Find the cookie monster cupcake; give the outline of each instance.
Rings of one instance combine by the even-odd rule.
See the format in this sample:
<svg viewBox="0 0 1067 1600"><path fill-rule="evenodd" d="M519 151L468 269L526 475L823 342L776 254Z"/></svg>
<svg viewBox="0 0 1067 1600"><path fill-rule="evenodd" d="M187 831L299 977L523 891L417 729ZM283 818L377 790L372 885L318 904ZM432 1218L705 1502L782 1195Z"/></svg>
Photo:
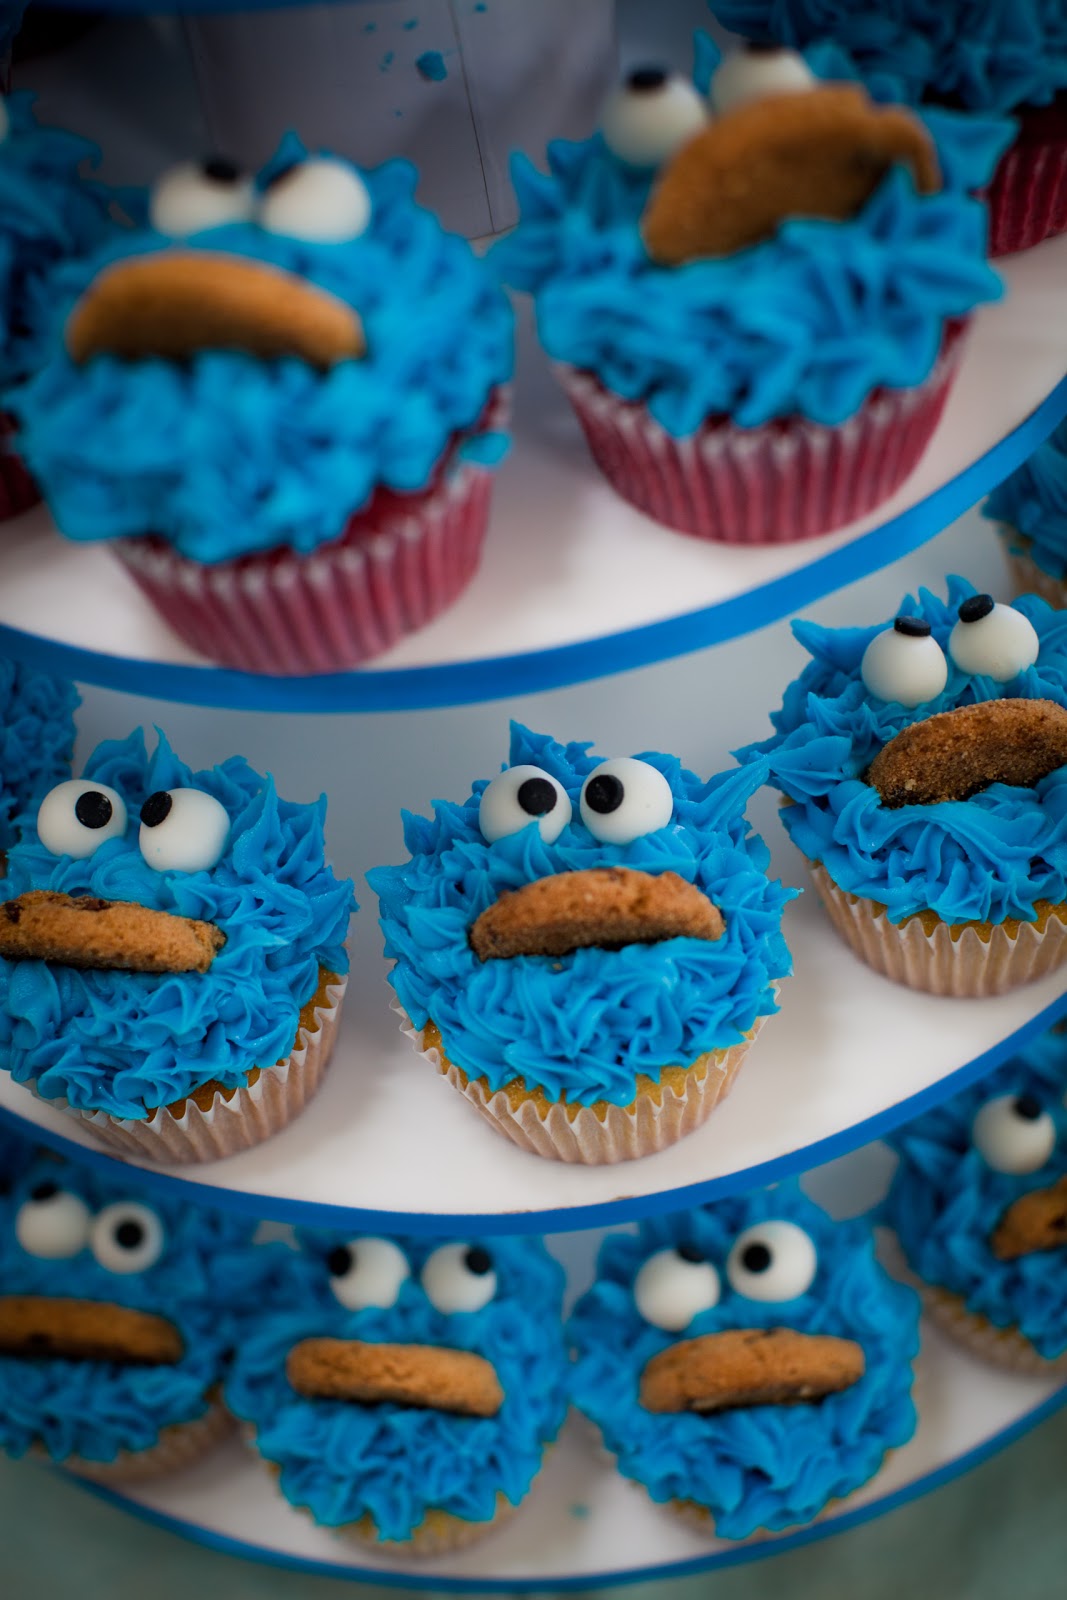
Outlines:
<svg viewBox="0 0 1067 1600"><path fill-rule="evenodd" d="M733 1540L804 1525L875 1476L888 1451L909 1441L916 1427L911 1364L919 1345L917 1295L888 1276L875 1258L870 1228L863 1221L834 1222L791 1183L641 1224L637 1234L610 1236L601 1248L595 1284L578 1302L568 1327L576 1352L571 1398L600 1431L621 1472L708 1534Z"/></svg>
<svg viewBox="0 0 1067 1600"><path fill-rule="evenodd" d="M32 374L41 361L50 305L49 277L59 262L94 251L115 228L109 216L109 190L82 177L80 170L97 159L99 153L92 144L62 130L39 126L33 111L34 96L17 92L0 99L0 395ZM10 446L13 424L6 412L0 414L0 518L10 517L34 504L39 497L35 484Z"/></svg>
<svg viewBox="0 0 1067 1600"><path fill-rule="evenodd" d="M858 83L820 83L799 55L718 61L717 47L702 39L693 83L657 69L637 69L605 106L600 133L580 144L551 144L546 175L518 155L512 168L522 221L492 256L506 281L534 295L538 333L573 404L596 462L618 493L650 516L685 533L736 543L775 543L817 536L859 517L895 491L917 464L940 414L959 360L961 325L978 304L999 297L1000 283L985 261L985 209L974 197L1010 135L1010 125L877 105Z"/></svg>
<svg viewBox="0 0 1067 1600"><path fill-rule="evenodd" d="M58 316L48 358L35 380L14 398L24 448L61 531L74 540L109 540L147 596L186 643L221 664L254 672L301 674L342 670L385 649L454 600L476 570L487 520L492 471L504 454L504 392L512 367L512 311L487 266L413 201L414 168L397 161L365 175L339 158L309 155L291 138L254 180L221 161L179 167L163 175L150 197L151 225L56 278Z"/></svg>
<svg viewBox="0 0 1067 1600"><path fill-rule="evenodd" d="M891 1140L901 1160L884 1208L885 1220L895 1229L910 1267L923 1280L926 1310L943 1330L981 1356L1011 1370L1038 1375L1067 1374L1067 1110L1067 1040L1050 1035L1051 1048L1023 1054L971 1088L911 1123Z"/></svg>
<svg viewBox="0 0 1067 1600"><path fill-rule="evenodd" d="M947 602L926 591L904 599L896 618L872 627L828 629L806 621L793 623L794 634L813 659L787 690L781 709L770 717L776 734L740 753L741 759L769 760L772 783L787 797L780 818L807 861L833 924L863 961L895 981L938 994L972 996L998 994L1040 977L1067 961L1067 620L1034 595L1003 606L956 577L948 579Z"/></svg>
<svg viewBox="0 0 1067 1600"><path fill-rule="evenodd" d="M481 1537L518 1507L530 1488L566 1413L568 1364L560 1320L564 1273L537 1239L439 1240L302 1234L302 1255L289 1264L284 1307L255 1316L243 1334L225 1396L230 1408L248 1424L256 1449L276 1474L282 1495L322 1525L362 1540L381 1553L423 1556L458 1548Z"/></svg>
<svg viewBox="0 0 1067 1600"><path fill-rule="evenodd" d="M779 923L791 892L767 877L769 853L744 819L744 805L766 776L766 768L724 773L704 783L667 754L599 760L585 743L564 746L513 723L509 764L496 779L478 781L466 802L436 801L432 821L405 813L406 864L374 869L367 878L379 898L386 953L395 962L390 978L420 1050L494 1127L525 1150L566 1161L601 1165L663 1149L702 1123L725 1093L764 1018L776 1010L776 982L792 970Z"/></svg>
<svg viewBox="0 0 1067 1600"><path fill-rule="evenodd" d="M335 878L324 857L325 798L313 805L287 802L239 756L205 772L193 772L176 757L162 736L150 757L139 729L125 740L103 742L89 757L82 777L60 783L45 796L35 822L10 853L7 878L0 883L0 1048L4 1068L39 1095L78 1114L101 1141L122 1154L166 1163L212 1159L254 1145L283 1127L314 1094L326 1068L335 1038L348 965L344 943L353 902L351 882Z"/></svg>
<svg viewBox="0 0 1067 1600"><path fill-rule="evenodd" d="M719 22L762 44L804 46L830 38L853 56L873 90L911 103L942 104L981 114L1012 115L1018 133L997 168L988 192L991 254L998 256L1026 248L1067 229L1067 10L1059 0L894 0L892 8L873 8L866 0L717 0L709 0Z"/></svg>
<svg viewBox="0 0 1067 1600"><path fill-rule="evenodd" d="M73 715L80 700L74 685L0 657L0 877L8 851L14 844L24 823L32 826L37 804L49 788L69 774L75 735Z"/></svg>
<svg viewBox="0 0 1067 1600"><path fill-rule="evenodd" d="M233 1425L221 1399L222 1383L236 1337L238 1308L252 1304L261 1271L249 1241L255 1224L177 1203L146 1203L131 1185L101 1179L86 1169L49 1155L36 1158L0 1200L0 1450L17 1459L31 1453L100 1481L143 1479L180 1469L208 1451Z"/></svg>
<svg viewBox="0 0 1067 1600"><path fill-rule="evenodd" d="M1067 423L1061 423L1051 436L1017 469L994 490L983 507L984 515L996 523L1007 553L1017 593L1036 593L1056 608L1067 608Z"/></svg>

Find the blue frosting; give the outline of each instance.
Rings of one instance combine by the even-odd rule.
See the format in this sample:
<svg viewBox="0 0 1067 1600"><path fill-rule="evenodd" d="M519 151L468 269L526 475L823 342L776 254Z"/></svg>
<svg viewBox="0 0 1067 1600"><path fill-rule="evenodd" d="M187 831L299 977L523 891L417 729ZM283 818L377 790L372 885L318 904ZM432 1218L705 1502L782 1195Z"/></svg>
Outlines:
<svg viewBox="0 0 1067 1600"><path fill-rule="evenodd" d="M69 775L75 733L73 716L80 699L72 683L26 668L8 659L0 658L0 852L8 851L15 842L21 827L31 822L43 793Z"/></svg>
<svg viewBox="0 0 1067 1600"><path fill-rule="evenodd" d="M433 1307L417 1277L429 1254L449 1241L419 1237L394 1239L407 1256L412 1272L391 1309L346 1310L333 1296L325 1258L344 1235L303 1234L304 1253L290 1264L285 1307L254 1319L242 1337L225 1398L232 1411L255 1426L257 1447L265 1458L279 1466L281 1491L293 1504L309 1511L317 1522L336 1528L370 1516L382 1540L406 1540L434 1508L477 1523L494 1517L499 1496L516 1505L526 1493L566 1412L567 1359L560 1320L563 1272L537 1239L508 1237L465 1241L488 1249L498 1281L495 1297L480 1311L445 1315ZM505 1397L494 1417L467 1417L386 1402L370 1406L302 1397L290 1386L284 1370L288 1351L302 1339L320 1336L364 1341L430 1345L475 1352L493 1363Z"/></svg>
<svg viewBox="0 0 1067 1600"><path fill-rule="evenodd" d="M971 192L985 184L1011 134L1011 125L940 112L923 113L943 167L944 189L934 196L917 196L908 170L895 167L859 215L848 222L789 219L774 238L732 256L667 268L649 261L637 227L655 177L627 167L608 150L599 134L581 143L553 142L548 149L549 172L543 175L521 154L514 158L513 177L521 212L520 225L491 253L504 280L534 294L539 337L550 357L595 374L610 392L644 405L670 435L687 437L719 413L748 428L794 414L833 426L853 415L876 387L907 388L920 384L933 369L948 321L1001 294L1000 282L986 261L986 214ZM697 75L702 86L718 55L707 40L699 52Z"/></svg>
<svg viewBox="0 0 1067 1600"><path fill-rule="evenodd" d="M870 1229L862 1222L835 1223L792 1184L645 1222L635 1235L609 1237L602 1246L595 1285L577 1303L569 1327L577 1352L571 1398L599 1427L622 1472L641 1483L656 1502L691 1501L711 1512L717 1536L741 1540L758 1529L777 1530L808 1522L830 1502L855 1490L877 1471L886 1451L909 1440L916 1424L910 1364L918 1349L918 1303L914 1292L890 1279L875 1259ZM639 1402L640 1377L647 1362L676 1341L731 1329L779 1328L851 1339L863 1347L866 1372L851 1388L813 1403L753 1406L711 1414L650 1412ZM816 1247L819 1268L809 1290L790 1301L756 1302L731 1289L725 1270L731 1246L742 1230L769 1219L786 1220L804 1229ZM631 1289L640 1268L653 1253L682 1243L695 1246L718 1270L722 1289L720 1301L674 1336L643 1320Z"/></svg>
<svg viewBox="0 0 1067 1600"><path fill-rule="evenodd" d="M911 709L873 697L864 685L859 670L867 643L888 624L834 630L803 621L793 623L793 633L814 659L787 688L781 709L770 716L776 734L739 752L740 759L770 760L770 781L794 802L779 813L790 838L810 861L822 864L839 888L886 906L892 923L929 908L946 922L1037 920L1036 901L1067 901L1067 768L1060 768L1029 788L995 782L967 800L888 808L863 776L877 752L906 726L952 708L1003 698L1048 699L1067 706L1067 617L1033 595L1014 602L1036 629L1041 646L1037 663L1008 683L962 673L950 659L946 689L936 698ZM924 618L944 650L961 601L977 592L965 579L949 577L947 602L925 590L903 600L898 613Z"/></svg>
<svg viewBox="0 0 1067 1600"><path fill-rule="evenodd" d="M875 7L867 0L708 0L719 22L748 38L804 47L828 38L848 51L872 86L888 96L913 102L925 97L943 99L979 111L1005 112L1024 104L1045 105L1067 86L1067 11L1060 0L883 0Z"/></svg>
<svg viewBox="0 0 1067 1600"><path fill-rule="evenodd" d="M1024 1194L1050 1186L1067 1175L1067 1114L1063 1099L1067 1081L1067 1038L1053 1033L1035 1050L1007 1063L978 1084L907 1125L892 1141L901 1160L883 1209L885 1220L896 1230L910 1266L925 1282L942 1287L963 1298L967 1309L1001 1328L1017 1328L1046 1359L1055 1359L1067 1351L1067 1247L1035 1251L1012 1260L997 1260L989 1240L1008 1207ZM1057 1138L1052 1154L1043 1168L1024 1175L1005 1174L990 1167L972 1141L972 1125L981 1106L998 1095L1033 1095L1053 1121Z"/></svg>
<svg viewBox="0 0 1067 1600"><path fill-rule="evenodd" d="M35 1146L30 1140L4 1123L0 1123L0 1202L9 1194L16 1179L31 1164L35 1154Z"/></svg>
<svg viewBox="0 0 1067 1600"><path fill-rule="evenodd" d="M1026 554L1049 575L1061 579L1067 577L1067 423L1061 423L1051 436L1018 468L993 491L983 508L984 514L991 519L1003 522L1027 540Z"/></svg>
<svg viewBox="0 0 1067 1600"><path fill-rule="evenodd" d="M105 187L78 176L81 164L96 161L99 151L87 141L61 130L38 126L33 111L34 95L17 92L4 98L10 122L8 136L0 146L0 347L0 389L32 374L44 356L52 305L49 280L58 263L94 251L115 228L107 213L111 195Z"/></svg>
<svg viewBox="0 0 1067 1600"><path fill-rule="evenodd" d="M489 780L478 781L465 803L435 801L432 821L404 813L407 864L372 869L367 879L379 897L386 955L396 961L389 979L415 1027L435 1022L449 1057L471 1077L486 1077L493 1091L518 1077L553 1099L627 1105L634 1099L638 1073L657 1080L666 1065L687 1065L703 1052L737 1044L759 1018L776 1011L772 983L792 970L780 927L782 909L793 893L765 876L770 853L745 822L743 807L766 775L757 769L719 774L705 784L669 755L641 754L668 779L676 801L671 824L621 847L598 843L579 818L581 784L600 762L582 742L564 746L513 723L509 765L534 764L556 777L571 799L574 817L553 845L545 845L535 823L490 845L478 829L478 801ZM553 873L610 866L674 873L703 890L724 914L725 932L716 942L685 937L615 949L582 948L562 957L526 956L481 961L469 944L468 931L479 914L503 893Z"/></svg>
<svg viewBox="0 0 1067 1600"><path fill-rule="evenodd" d="M209 1391L221 1383L237 1330L236 1313L255 1302L262 1270L249 1243L254 1223L177 1203L149 1203L163 1227L164 1250L154 1265L140 1272L114 1272L99 1264L89 1246L67 1259L43 1259L28 1253L18 1242L14 1228L18 1211L38 1185L47 1181L79 1196L93 1214L120 1200L146 1204L132 1181L108 1181L54 1156L40 1156L21 1174L10 1193L0 1200L0 1294L57 1296L109 1303L161 1315L178 1328L185 1350L174 1364L147 1366L57 1358L0 1356L0 1449L17 1458L39 1445L58 1463L74 1455L94 1462L112 1462L120 1452L150 1449L167 1426L196 1420L208 1410Z"/></svg>
<svg viewBox="0 0 1067 1600"><path fill-rule="evenodd" d="M212 228L185 242L191 248L249 258L295 274L357 309L369 346L365 358L340 362L325 374L294 358L266 362L241 352L203 351L187 362L127 361L100 354L81 368L70 362L61 329L74 302L109 262L166 249L174 242L152 231L140 231L55 278L57 309L49 359L34 381L12 400L23 429L19 447L42 485L61 530L75 540L99 540L154 532L187 556L209 564L286 545L303 555L340 536L350 515L365 505L379 485L402 494L426 489L456 436L477 423L493 391L512 371L512 312L487 266L411 198L417 175L408 163L396 161L364 174L373 213L366 233L350 243L307 244L247 223ZM305 153L289 138L258 180L262 183ZM500 438L478 445L479 459L492 466L503 452Z"/></svg>
<svg viewBox="0 0 1067 1600"><path fill-rule="evenodd" d="M339 974L348 970L343 943L353 902L351 881L337 879L324 860L325 797L310 805L284 801L240 756L195 774L176 757L162 735L150 757L139 729L124 740L102 742L87 760L84 774L117 790L127 804L128 824L125 836L109 840L84 860L52 856L29 831L11 853L0 899L40 889L126 901L217 924L227 937L207 972L163 975L77 969L39 961L0 961L0 1051L3 1065L18 1082L34 1082L41 1096L138 1120L212 1079L227 1088L243 1086L252 1067L269 1067L292 1049L300 1009L317 990L320 966ZM233 823L224 855L211 871L157 872L146 864L138 847L140 807L149 793L189 786L205 790L224 805Z"/></svg>

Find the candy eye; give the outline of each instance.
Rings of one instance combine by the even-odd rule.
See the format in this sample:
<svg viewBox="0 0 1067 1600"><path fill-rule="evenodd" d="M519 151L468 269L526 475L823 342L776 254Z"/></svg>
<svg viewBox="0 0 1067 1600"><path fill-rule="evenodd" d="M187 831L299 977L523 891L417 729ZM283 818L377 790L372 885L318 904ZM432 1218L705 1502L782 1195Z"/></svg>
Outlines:
<svg viewBox="0 0 1067 1600"><path fill-rule="evenodd" d="M911 708L936 698L945 688L948 676L948 663L940 645L932 638L930 625L921 619L909 616L898 616L891 627L876 635L867 646L861 662L861 677L869 693L877 699Z"/></svg>
<svg viewBox="0 0 1067 1600"><path fill-rule="evenodd" d="M479 804L479 828L490 844L516 833L536 819L542 841L552 844L571 820L572 808L569 797L556 779L534 765L520 765L508 769L492 780L482 794Z"/></svg>
<svg viewBox="0 0 1067 1600"><path fill-rule="evenodd" d="M260 200L258 218L260 225L271 233L310 243L344 243L360 237L368 228L372 210L369 192L359 175L348 163L329 157L316 157L300 162L281 173L271 182Z"/></svg>
<svg viewBox="0 0 1067 1600"><path fill-rule="evenodd" d="M326 1256L332 1291L339 1302L349 1310L358 1311L372 1308L387 1309L395 1305L403 1285L410 1275L410 1267L405 1255L395 1243L383 1237L365 1236L336 1247Z"/></svg>
<svg viewBox="0 0 1067 1600"><path fill-rule="evenodd" d="M683 1243L676 1247L660 1250L646 1260L634 1280L633 1293L636 1306L642 1317L652 1325L669 1332L681 1332L698 1315L713 1308L719 1301L721 1289L718 1271L695 1246Z"/></svg>
<svg viewBox="0 0 1067 1600"><path fill-rule="evenodd" d="M28 1199L20 1206L15 1219L15 1235L19 1244L28 1254L43 1259L66 1259L78 1254L85 1246L89 1237L91 1217L88 1207L78 1195L61 1189L53 1181L43 1181L31 1189Z"/></svg>
<svg viewBox="0 0 1067 1600"><path fill-rule="evenodd" d="M85 779L71 779L56 785L45 797L38 811L37 830L41 844L53 855L82 859L89 857L108 840L123 836L127 825L126 807L120 795L108 786Z"/></svg>
<svg viewBox="0 0 1067 1600"><path fill-rule="evenodd" d="M1029 1174L1044 1166L1055 1149L1057 1135L1053 1118L1032 1093L997 1096L984 1104L976 1114L972 1127L972 1142L988 1165L997 1172L1014 1175Z"/></svg>
<svg viewBox="0 0 1067 1600"><path fill-rule="evenodd" d="M776 95L809 92L817 81L801 54L781 47L749 44L725 57L713 77L710 88L710 99L713 110L720 115L753 101Z"/></svg>
<svg viewBox="0 0 1067 1600"><path fill-rule="evenodd" d="M751 1300L765 1302L791 1301L802 1295L810 1288L817 1271L817 1255L814 1244L807 1233L793 1223L780 1220L771 1220L753 1226L738 1236L728 1258L726 1272L732 1288L739 1294Z"/></svg>
<svg viewBox="0 0 1067 1600"><path fill-rule="evenodd" d="M623 83L609 94L602 109L601 130L606 145L619 159L636 168L656 168L705 126L708 119L707 107L690 81L657 67L641 67L630 72Z"/></svg>
<svg viewBox="0 0 1067 1600"><path fill-rule="evenodd" d="M423 1289L433 1306L445 1315L477 1312L486 1306L496 1294L498 1282L491 1254L485 1247L475 1244L456 1243L439 1247L427 1258L420 1275Z"/></svg>
<svg viewBox="0 0 1067 1600"><path fill-rule="evenodd" d="M948 649L954 663L964 673L987 676L998 682L1007 682L1037 662L1040 646L1037 633L1027 618L1011 606L995 603L989 594L971 596L961 604L958 611L958 620L949 636Z"/></svg>
<svg viewBox="0 0 1067 1600"><path fill-rule="evenodd" d="M170 238L183 238L209 229L250 220L254 211L254 191L251 179L233 163L221 157L213 157L201 163L187 162L176 165L164 172L152 188L149 206L150 223L156 231Z"/></svg>
<svg viewBox="0 0 1067 1600"><path fill-rule="evenodd" d="M190 788L177 788L153 793L145 800L140 813L139 848L147 865L157 871L195 872L214 868L224 852L231 827L229 815L220 802L206 792Z"/></svg>
<svg viewBox="0 0 1067 1600"><path fill-rule="evenodd" d="M668 781L659 770L645 762L632 758L616 758L602 763L584 782L580 799L580 811L583 822L596 839L602 843L624 845L669 825L674 809L674 797Z"/></svg>
<svg viewBox="0 0 1067 1600"><path fill-rule="evenodd" d="M130 1274L147 1270L155 1264L163 1253L165 1241L163 1225L155 1212L137 1202L121 1201L106 1206L97 1214L90 1231L90 1246L97 1263L107 1271L118 1274Z"/></svg>

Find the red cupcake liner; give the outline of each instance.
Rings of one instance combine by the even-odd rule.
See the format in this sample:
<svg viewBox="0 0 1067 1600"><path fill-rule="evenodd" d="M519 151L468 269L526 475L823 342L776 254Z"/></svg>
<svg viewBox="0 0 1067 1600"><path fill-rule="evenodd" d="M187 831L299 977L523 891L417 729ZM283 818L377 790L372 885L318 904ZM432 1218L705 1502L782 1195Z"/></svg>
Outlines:
<svg viewBox="0 0 1067 1600"><path fill-rule="evenodd" d="M674 439L641 404L625 401L607 391L594 375L566 366L558 368L560 379L573 405L595 461L617 492L653 519L698 538L734 544L777 544L817 537L858 518L894 493L915 468L938 422L960 361L964 322L948 327L937 363L924 384L909 390L877 389L854 416L838 427L822 426L794 416L754 428L741 428L728 417L712 418L690 438Z"/></svg>
<svg viewBox="0 0 1067 1600"><path fill-rule="evenodd" d="M1067 95L1060 94L1050 107L1022 109L1020 135L1000 161L987 195L990 214L990 256L998 257L1020 251L1067 231Z"/></svg>
<svg viewBox="0 0 1067 1600"><path fill-rule="evenodd" d="M475 428L456 440L430 487L415 495L378 491L369 505L351 518L341 538L305 556L282 549L209 566L189 559L153 536L118 541L114 547L140 588L184 642L220 665L259 674L300 675L344 671L386 650L404 636L427 623L458 598L478 568L488 519L493 473L486 465L461 458L460 449L469 439L504 426L508 412L508 394L500 390Z"/></svg>
<svg viewBox="0 0 1067 1600"><path fill-rule="evenodd" d="M40 499L39 489L20 458L10 447L10 440L17 430L15 420L8 413L0 413L0 520L5 520L17 515L38 503Z"/></svg>

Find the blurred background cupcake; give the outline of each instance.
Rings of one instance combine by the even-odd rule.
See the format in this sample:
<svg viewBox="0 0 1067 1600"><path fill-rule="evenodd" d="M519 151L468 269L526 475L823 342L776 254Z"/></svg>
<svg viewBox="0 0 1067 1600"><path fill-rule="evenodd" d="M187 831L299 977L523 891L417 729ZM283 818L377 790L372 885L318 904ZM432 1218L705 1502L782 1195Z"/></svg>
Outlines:
<svg viewBox="0 0 1067 1600"><path fill-rule="evenodd" d="M1062 423L1046 441L993 491L983 507L983 514L997 525L1009 560L1016 593L1035 592L1056 608L1067 608L1067 423Z"/></svg>

